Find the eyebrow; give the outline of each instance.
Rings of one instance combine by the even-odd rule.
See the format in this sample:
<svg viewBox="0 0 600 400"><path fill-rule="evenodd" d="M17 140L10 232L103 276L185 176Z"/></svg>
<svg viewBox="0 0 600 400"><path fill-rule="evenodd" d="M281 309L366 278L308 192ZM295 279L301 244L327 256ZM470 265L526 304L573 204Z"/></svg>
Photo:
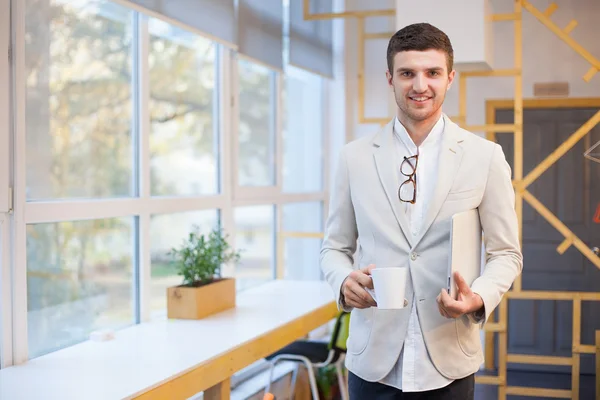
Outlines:
<svg viewBox="0 0 600 400"><path fill-rule="evenodd" d="M415 70L411 68L403 68L401 67L396 70L397 74L399 72L414 72ZM443 68L439 67L431 67L429 68L425 68L426 71L430 71L443 72Z"/></svg>

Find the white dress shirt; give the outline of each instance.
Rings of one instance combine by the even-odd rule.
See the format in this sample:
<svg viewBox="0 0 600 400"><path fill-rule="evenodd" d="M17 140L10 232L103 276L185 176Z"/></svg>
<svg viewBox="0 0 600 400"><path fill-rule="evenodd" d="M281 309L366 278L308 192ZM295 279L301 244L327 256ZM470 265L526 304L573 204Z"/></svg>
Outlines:
<svg viewBox="0 0 600 400"><path fill-rule="evenodd" d="M399 185L408 178L400 173L400 166L405 156L409 157L418 154L417 175L417 195L415 204L403 203L412 236L417 236L422 226L429 202L432 197L437 178L438 162L444 127L444 121L441 117L418 149L397 117L394 126L394 133L397 152L397 173ZM415 297L413 296L409 322L403 348L396 364L387 376L380 382L395 387L405 392L413 392L433 390L446 386L453 381L441 375L434 366L427 351L417 314L415 303Z"/></svg>

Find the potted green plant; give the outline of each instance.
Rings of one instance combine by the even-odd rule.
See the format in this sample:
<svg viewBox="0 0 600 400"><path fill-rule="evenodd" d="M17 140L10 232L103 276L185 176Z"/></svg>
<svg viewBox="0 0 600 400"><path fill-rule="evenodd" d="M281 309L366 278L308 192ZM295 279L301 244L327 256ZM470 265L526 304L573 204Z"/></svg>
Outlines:
<svg viewBox="0 0 600 400"><path fill-rule="evenodd" d="M212 314L235 307L235 298L236 290L234 278L222 278L221 267L228 262L238 262L240 258L240 253L234 250L228 242L228 236L223 234L221 228L213 229L207 236L201 233L196 225L193 230L179 248L173 248L169 253L173 260L179 275L183 276L183 284L167 288L167 318L184 319L200 319Z"/></svg>

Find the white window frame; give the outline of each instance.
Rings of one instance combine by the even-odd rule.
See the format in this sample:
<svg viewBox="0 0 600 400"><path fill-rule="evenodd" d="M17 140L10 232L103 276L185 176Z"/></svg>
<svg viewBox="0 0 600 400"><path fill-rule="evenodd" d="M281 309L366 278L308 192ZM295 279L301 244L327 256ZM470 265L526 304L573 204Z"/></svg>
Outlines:
<svg viewBox="0 0 600 400"><path fill-rule="evenodd" d="M11 44L10 15L11 9L9 0L0 0L0 60L0 85L6 89L0 92L0 369L12 364L12 304L11 279L10 246L9 242L10 232L9 226L10 218L9 212L11 207L12 195L10 191L10 158L11 154L10 147L10 127L11 123L10 114L10 104L11 90L10 67L11 61L9 55Z"/></svg>
<svg viewBox="0 0 600 400"><path fill-rule="evenodd" d="M10 194L9 187L10 155L9 149L10 139L10 113L9 109L10 101L10 91L5 89L0 92L0 213L8 213L11 207L9 198ZM10 76L10 60L9 56L10 46L10 0L0 0L0 84L5 88L9 88Z"/></svg>
<svg viewBox="0 0 600 400"><path fill-rule="evenodd" d="M148 17L132 9L135 22L133 26L138 37L133 49L137 64L136 82L132 82L136 90L133 95L140 113L135 115L138 134L134 132L134 142L138 149L140 174L139 197L92 200L71 200L60 202L26 201L26 107L26 75L24 55L25 2L13 0L11 12L13 34L12 43L13 52L12 63L13 78L12 89L14 152L13 174L14 184L14 214L6 218L0 218L0 261L2 277L0 318L2 363L0 367L28 362L27 309L27 275L26 230L27 224L123 217L137 217L139 225L139 248L135 249L134 267L139 266L137 278L139 295L139 322L149 321L151 317L150 306L151 267L150 260L150 218L152 214L173 213L204 210L216 210L219 214L221 225L235 243L234 207L257 205L275 206L275 223L274 240L281 227L282 205L290 203L322 201L325 211L328 200L328 128L329 114L324 110L323 126L324 182L322 191L310 193L282 193L282 174L283 149L282 124L282 98L283 78L282 71L276 71L275 104L276 131L275 144L275 185L268 187L237 187L237 163L238 101L239 97L237 51L217 43L218 114L219 178L220 193L207 196L156 198L150 196L149 110ZM222 270L225 276L234 276L234 266L228 266ZM329 84L326 80L322 86L323 95L327 98ZM10 127L4 135L0 124L0 139L9 138ZM9 4L12 0L0 0L0 11ZM330 105L324 101L325 109ZM10 175L6 171L7 183ZM273 268L273 279L277 268ZM272 260L278 260L275 253Z"/></svg>
<svg viewBox="0 0 600 400"><path fill-rule="evenodd" d="M282 191L282 171L281 167L282 159L282 120L281 116L282 108L282 104L281 91L283 87L282 72L252 58L236 52L234 56L232 68L232 78L236 89L232 98L232 116L234 121L232 143L233 160L234 162L233 168L234 200L242 202L247 201L251 202L258 201L264 205L264 199L277 197ZM238 61L241 59L268 68L274 75L274 85L272 94L274 102L272 111L274 112L275 126L274 167L275 169L274 184L266 186L240 186L238 165L239 155L239 101L239 74Z"/></svg>

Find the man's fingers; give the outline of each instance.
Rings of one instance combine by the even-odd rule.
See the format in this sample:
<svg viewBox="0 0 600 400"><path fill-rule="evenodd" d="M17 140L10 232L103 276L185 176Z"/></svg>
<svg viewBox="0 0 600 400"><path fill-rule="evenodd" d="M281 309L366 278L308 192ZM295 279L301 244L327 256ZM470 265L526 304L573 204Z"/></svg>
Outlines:
<svg viewBox="0 0 600 400"><path fill-rule="evenodd" d="M460 293L469 294L471 290L469 286L457 270L454 274L454 279L456 283L458 289Z"/></svg>
<svg viewBox="0 0 600 400"><path fill-rule="evenodd" d="M371 271L376 267L375 264L371 264L359 270L368 275L371 275Z"/></svg>
<svg viewBox="0 0 600 400"><path fill-rule="evenodd" d="M371 276L364 271L366 271L368 267L366 268L361 270L357 270L353 271L350 275L350 278L360 285L361 286L367 287L371 289L373 289L373 285Z"/></svg>
<svg viewBox="0 0 600 400"><path fill-rule="evenodd" d="M347 292L347 297L345 294L346 303L351 306L357 308L367 308L376 305L373 299L365 290L361 288L362 292L365 292L363 297L362 293L358 294L353 291L349 289Z"/></svg>
<svg viewBox="0 0 600 400"><path fill-rule="evenodd" d="M377 304L370 294L366 291L364 287L351 276L349 280L348 278L344 283L344 294L345 298L353 299L356 303L360 304L361 308L369 307ZM370 279L368 275L366 279Z"/></svg>

